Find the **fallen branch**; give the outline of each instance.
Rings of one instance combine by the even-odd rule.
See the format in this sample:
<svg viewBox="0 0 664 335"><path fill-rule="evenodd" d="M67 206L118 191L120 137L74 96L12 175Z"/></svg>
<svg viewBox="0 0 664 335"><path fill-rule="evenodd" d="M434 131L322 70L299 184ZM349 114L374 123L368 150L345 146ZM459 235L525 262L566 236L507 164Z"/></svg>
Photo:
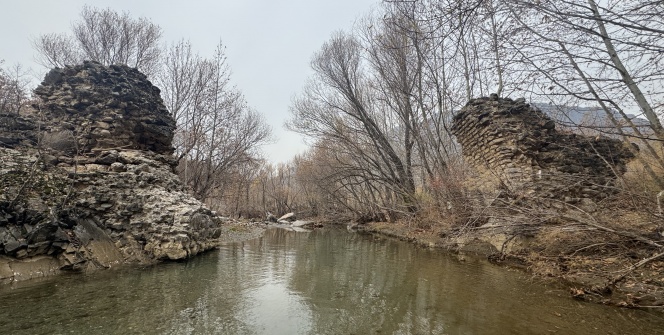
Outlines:
<svg viewBox="0 0 664 335"><path fill-rule="evenodd" d="M575 254L581 251L595 247L607 245L615 245L615 243L603 242L602 243L590 244L592 245L585 246L574 251L570 256L571 257L577 255Z"/></svg>
<svg viewBox="0 0 664 335"><path fill-rule="evenodd" d="M658 243L650 239L644 237L637 234L626 231L620 231L607 227L600 225L596 223L569 216L561 216L564 218L575 221L581 224L590 226L598 229L604 231L612 233L618 235L630 238L649 245L658 248L664 248L664 245Z"/></svg>
<svg viewBox="0 0 664 335"><path fill-rule="evenodd" d="M625 231L620 231L604 226L600 225L591 214L574 205L562 203L576 210L581 213L585 216L589 218L589 221L579 217L575 217L567 215L562 215L561 217L569 220L577 222L581 224L593 227L603 231L626 237L628 237L641 242L657 248L664 248L664 245L656 242L651 239L647 238L631 232Z"/></svg>
<svg viewBox="0 0 664 335"><path fill-rule="evenodd" d="M611 281L608 286L610 286L614 285L623 279L630 273L635 270L647 264L648 263L664 256L664 252L660 252L635 264L631 266L626 270L621 275L616 277L612 280Z"/></svg>

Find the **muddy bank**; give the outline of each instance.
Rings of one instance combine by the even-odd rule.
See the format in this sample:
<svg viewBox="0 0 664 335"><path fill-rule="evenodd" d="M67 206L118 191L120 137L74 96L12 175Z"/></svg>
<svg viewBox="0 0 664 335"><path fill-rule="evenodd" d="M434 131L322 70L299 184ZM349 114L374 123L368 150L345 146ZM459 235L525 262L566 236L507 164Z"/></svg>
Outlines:
<svg viewBox="0 0 664 335"><path fill-rule="evenodd" d="M664 310L664 261L656 258L634 269L640 262L653 256L654 250L635 243L626 243L621 239L609 236L599 231L580 227L560 226L540 227L538 232L516 236L511 232L499 227L476 229L464 232L444 227L428 227L422 228L420 224L399 222L395 223L374 222L356 226L358 230L399 239L420 245L458 254L462 259L467 256L485 258L497 265L519 268L533 275L533 279L542 280L566 287L573 299L622 307ZM597 239L602 241L597 243L590 243L588 239ZM612 213L617 219L622 216Z"/></svg>
<svg viewBox="0 0 664 335"><path fill-rule="evenodd" d="M217 244L233 243L246 241L254 239L262 236L266 229L265 225L249 222L231 221L233 222L223 226L221 234L217 242Z"/></svg>

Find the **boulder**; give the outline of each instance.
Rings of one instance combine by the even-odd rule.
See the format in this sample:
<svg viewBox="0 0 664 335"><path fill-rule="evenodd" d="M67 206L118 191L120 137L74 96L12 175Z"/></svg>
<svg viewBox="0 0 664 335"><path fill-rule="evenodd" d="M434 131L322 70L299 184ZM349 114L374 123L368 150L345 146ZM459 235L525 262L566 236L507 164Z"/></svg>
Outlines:
<svg viewBox="0 0 664 335"><path fill-rule="evenodd" d="M277 221L284 221L289 222L296 221L296 217L294 212L290 212L290 213L285 214L278 219Z"/></svg>
<svg viewBox="0 0 664 335"><path fill-rule="evenodd" d="M314 226L314 222L310 221L297 220L291 223L293 224L290 224L294 227L312 227Z"/></svg>

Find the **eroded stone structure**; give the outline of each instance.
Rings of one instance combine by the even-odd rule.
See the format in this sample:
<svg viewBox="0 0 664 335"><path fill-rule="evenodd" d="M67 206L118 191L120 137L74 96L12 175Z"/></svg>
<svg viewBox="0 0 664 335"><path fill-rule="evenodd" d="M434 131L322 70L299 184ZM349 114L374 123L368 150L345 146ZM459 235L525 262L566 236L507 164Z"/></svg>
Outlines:
<svg viewBox="0 0 664 335"><path fill-rule="evenodd" d="M45 119L49 120L44 130L53 136L71 134L76 137L77 150L84 152L108 148L134 149L170 155L174 150L171 144L175 123L162 102L159 89L151 84L144 75L136 69L118 65L107 67L95 62L86 62L82 65L51 70L38 88L34 92L42 101L41 108Z"/></svg>
<svg viewBox="0 0 664 335"><path fill-rule="evenodd" d="M71 269L101 268L129 262L150 263L164 259L183 259L217 246L222 221L197 200L186 194L174 170L175 162L171 143L175 124L165 108L156 88L139 71L123 66L103 66L97 63L87 62L81 65L52 70L35 92L43 100L30 115L0 115L0 282L32 278Z"/></svg>
<svg viewBox="0 0 664 335"><path fill-rule="evenodd" d="M541 199L554 199L571 203L582 201L596 201L605 197L612 192L614 183L617 177L625 172L627 163L633 158L633 153L618 140L600 137L587 137L574 133L557 131L555 122L539 110L528 105L524 99L513 100L493 95L489 98L481 98L472 100L454 116L452 131L461 145L464 156L479 172L480 176L475 186L483 191L490 192L498 191L510 197L527 197Z"/></svg>

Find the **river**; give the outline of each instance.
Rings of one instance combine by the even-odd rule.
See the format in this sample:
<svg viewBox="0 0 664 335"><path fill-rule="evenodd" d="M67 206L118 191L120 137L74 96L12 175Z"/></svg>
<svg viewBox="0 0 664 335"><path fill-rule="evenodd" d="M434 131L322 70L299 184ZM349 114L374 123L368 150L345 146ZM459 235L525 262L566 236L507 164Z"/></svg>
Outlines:
<svg viewBox="0 0 664 335"><path fill-rule="evenodd" d="M307 233L298 233L276 228L267 230L262 238L245 242L224 245L220 249L181 263L168 263L143 269L129 268L97 272L86 275L72 275L0 287L0 334L368 334L664 334L664 316L660 313L622 309L574 301L566 291L537 282L524 273L495 266L473 258L461 262L453 256L398 241L336 229L322 229Z"/></svg>

